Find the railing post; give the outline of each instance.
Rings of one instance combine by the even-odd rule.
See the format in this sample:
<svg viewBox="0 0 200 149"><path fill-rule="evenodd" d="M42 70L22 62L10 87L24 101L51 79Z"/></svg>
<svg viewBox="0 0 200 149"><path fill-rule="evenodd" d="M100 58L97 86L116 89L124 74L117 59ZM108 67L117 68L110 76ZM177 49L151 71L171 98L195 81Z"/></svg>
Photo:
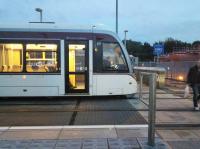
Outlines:
<svg viewBox="0 0 200 149"><path fill-rule="evenodd" d="M141 101L142 97L142 93L143 79L143 75L140 71L139 74L139 79L140 83L139 90L139 98Z"/></svg>
<svg viewBox="0 0 200 149"><path fill-rule="evenodd" d="M149 121L148 134L148 145L151 146L155 146L155 128L156 112L156 83L157 75L154 73L149 75L150 79L149 77L149 113L148 117Z"/></svg>

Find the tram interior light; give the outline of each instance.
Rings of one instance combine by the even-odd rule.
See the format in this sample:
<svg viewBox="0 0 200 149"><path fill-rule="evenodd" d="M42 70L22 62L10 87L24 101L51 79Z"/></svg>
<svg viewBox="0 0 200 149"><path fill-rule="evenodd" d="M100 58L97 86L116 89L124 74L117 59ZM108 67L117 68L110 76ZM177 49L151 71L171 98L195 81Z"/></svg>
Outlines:
<svg viewBox="0 0 200 149"><path fill-rule="evenodd" d="M27 44L27 48L26 46L27 50L33 49L36 50L43 50L41 49L49 50L53 50L57 49L57 45L55 44Z"/></svg>

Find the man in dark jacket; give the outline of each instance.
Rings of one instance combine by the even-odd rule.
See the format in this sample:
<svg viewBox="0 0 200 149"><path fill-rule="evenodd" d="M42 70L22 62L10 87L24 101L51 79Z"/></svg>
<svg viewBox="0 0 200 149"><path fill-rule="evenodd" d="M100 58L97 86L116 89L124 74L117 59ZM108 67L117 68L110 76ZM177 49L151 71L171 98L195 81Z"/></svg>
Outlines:
<svg viewBox="0 0 200 149"><path fill-rule="evenodd" d="M199 110L198 101L200 93L200 59L197 64L198 65L196 65L191 68L190 68L187 78L187 84L192 87L193 93L193 98L194 110Z"/></svg>

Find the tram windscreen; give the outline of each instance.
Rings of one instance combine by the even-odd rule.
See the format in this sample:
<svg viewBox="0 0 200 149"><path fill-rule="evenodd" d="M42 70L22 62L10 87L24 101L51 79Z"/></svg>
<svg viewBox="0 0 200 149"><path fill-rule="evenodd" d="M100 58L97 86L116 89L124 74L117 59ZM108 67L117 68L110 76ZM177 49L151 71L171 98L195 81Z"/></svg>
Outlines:
<svg viewBox="0 0 200 149"><path fill-rule="evenodd" d="M114 70L123 71L128 69L125 59L125 58L119 45L115 43L103 43L103 69L106 70Z"/></svg>

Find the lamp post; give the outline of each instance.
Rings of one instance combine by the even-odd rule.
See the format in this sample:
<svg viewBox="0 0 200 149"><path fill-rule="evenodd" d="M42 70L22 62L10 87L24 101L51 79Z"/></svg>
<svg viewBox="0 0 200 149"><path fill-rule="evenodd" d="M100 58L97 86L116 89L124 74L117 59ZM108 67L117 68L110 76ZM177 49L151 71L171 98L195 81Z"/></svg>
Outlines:
<svg viewBox="0 0 200 149"><path fill-rule="evenodd" d="M94 24L92 27L92 32L93 34L94 30L96 27Z"/></svg>
<svg viewBox="0 0 200 149"><path fill-rule="evenodd" d="M118 35L118 0L116 0L116 32Z"/></svg>
<svg viewBox="0 0 200 149"><path fill-rule="evenodd" d="M43 13L42 15L43 11L41 8L37 8L34 10L40 13L40 22L43 22Z"/></svg>
<svg viewBox="0 0 200 149"><path fill-rule="evenodd" d="M125 47L127 48L127 43L126 39L127 41L127 36L128 30L125 30L124 33L125 33L124 42Z"/></svg>

